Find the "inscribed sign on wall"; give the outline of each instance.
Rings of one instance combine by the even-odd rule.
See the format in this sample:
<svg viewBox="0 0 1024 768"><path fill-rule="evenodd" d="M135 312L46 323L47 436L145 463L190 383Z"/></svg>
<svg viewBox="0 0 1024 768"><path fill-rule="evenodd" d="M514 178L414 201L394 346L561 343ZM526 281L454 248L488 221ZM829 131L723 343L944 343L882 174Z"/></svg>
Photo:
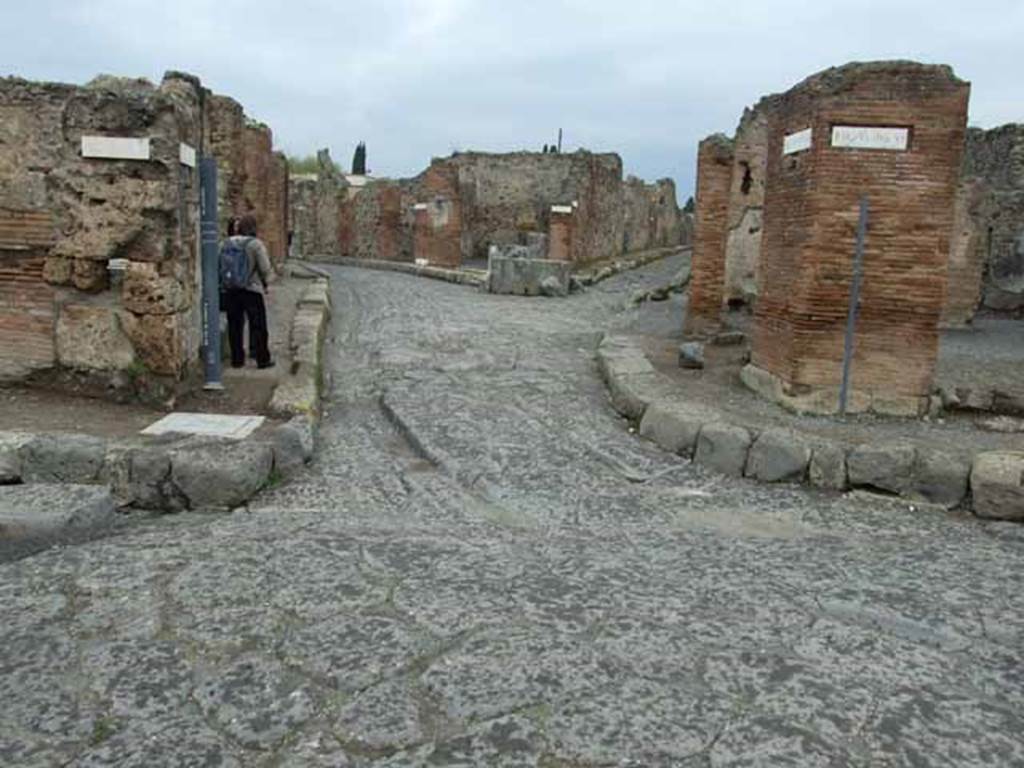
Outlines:
<svg viewBox="0 0 1024 768"><path fill-rule="evenodd" d="M841 148L876 149L894 151L904 151L908 148L909 140L909 128L903 127L876 127L836 125L832 127L831 146Z"/></svg>
<svg viewBox="0 0 1024 768"><path fill-rule="evenodd" d="M812 129L808 128L794 133L788 134L784 137L783 154L786 155L810 149L812 145Z"/></svg>

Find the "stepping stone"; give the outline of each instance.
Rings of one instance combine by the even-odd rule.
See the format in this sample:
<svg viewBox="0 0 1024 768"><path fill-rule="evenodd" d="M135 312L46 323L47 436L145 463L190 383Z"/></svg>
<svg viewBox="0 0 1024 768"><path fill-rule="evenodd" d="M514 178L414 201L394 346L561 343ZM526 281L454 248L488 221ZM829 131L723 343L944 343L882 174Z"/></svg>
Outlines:
<svg viewBox="0 0 1024 768"><path fill-rule="evenodd" d="M113 496L107 487L90 485L47 484L0 486L0 562L18 559L58 544L78 543L102 536L110 531L118 521Z"/></svg>

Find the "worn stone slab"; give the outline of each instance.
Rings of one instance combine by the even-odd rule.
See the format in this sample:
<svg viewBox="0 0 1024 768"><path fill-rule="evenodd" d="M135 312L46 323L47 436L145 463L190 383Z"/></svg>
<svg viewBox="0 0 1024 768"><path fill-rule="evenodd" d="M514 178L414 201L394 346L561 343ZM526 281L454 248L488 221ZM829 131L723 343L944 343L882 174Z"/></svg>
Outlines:
<svg viewBox="0 0 1024 768"><path fill-rule="evenodd" d="M913 445L898 443L886 445L860 445L855 447L848 453L847 460L848 474L850 485L854 487L866 487L903 495L913 487L916 450Z"/></svg>
<svg viewBox="0 0 1024 768"><path fill-rule="evenodd" d="M806 477L812 453L811 448L803 437L791 431L778 429L769 429L761 433L751 447L745 472L746 476L768 483L783 482L802 483Z"/></svg>
<svg viewBox="0 0 1024 768"><path fill-rule="evenodd" d="M752 440L751 434L746 428L722 422L714 422L704 425L699 435L694 459L699 464L726 475L742 478Z"/></svg>
<svg viewBox="0 0 1024 768"><path fill-rule="evenodd" d="M664 450L688 457L693 455L699 434L704 424L721 420L720 414L704 407L692 405L680 400L669 398L651 403L646 410L640 425L640 435L651 440Z"/></svg>
<svg viewBox="0 0 1024 768"><path fill-rule="evenodd" d="M265 421L265 417L252 415L232 415L178 412L166 416L142 430L140 434L149 435L184 434L231 439L236 440L243 439L257 430Z"/></svg>
<svg viewBox="0 0 1024 768"><path fill-rule="evenodd" d="M980 517L992 519L1024 521L1024 452L986 452L977 455L974 460L971 472L970 481L973 497L973 507L975 514Z"/></svg>
<svg viewBox="0 0 1024 768"><path fill-rule="evenodd" d="M704 368L704 347L703 343L693 341L685 342L679 346L678 363L681 368L688 369L700 369Z"/></svg>
<svg viewBox="0 0 1024 768"><path fill-rule="evenodd" d="M25 556L57 544L79 542L100 536L109 531L116 522L116 511L113 497L108 489L98 486L63 484L32 484L0 487L0 562Z"/></svg>

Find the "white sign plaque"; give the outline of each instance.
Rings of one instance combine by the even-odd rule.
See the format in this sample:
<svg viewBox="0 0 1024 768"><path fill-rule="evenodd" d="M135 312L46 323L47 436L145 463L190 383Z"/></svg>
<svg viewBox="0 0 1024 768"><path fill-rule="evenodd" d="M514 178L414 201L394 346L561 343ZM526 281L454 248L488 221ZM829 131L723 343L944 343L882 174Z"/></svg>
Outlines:
<svg viewBox="0 0 1024 768"><path fill-rule="evenodd" d="M124 160L150 160L150 138L136 138L93 136L82 136L81 143L82 158L90 158Z"/></svg>
<svg viewBox="0 0 1024 768"><path fill-rule="evenodd" d="M833 147L861 149L874 149L894 151L906 151L909 144L909 128L901 127L876 127L835 125L832 129L831 143Z"/></svg>
<svg viewBox="0 0 1024 768"><path fill-rule="evenodd" d="M179 143L179 155L180 163L191 168L196 168L197 154L195 148L185 143Z"/></svg>
<svg viewBox="0 0 1024 768"><path fill-rule="evenodd" d="M784 137L783 154L787 155L810 149L812 145L813 132L811 127L794 133L788 134Z"/></svg>

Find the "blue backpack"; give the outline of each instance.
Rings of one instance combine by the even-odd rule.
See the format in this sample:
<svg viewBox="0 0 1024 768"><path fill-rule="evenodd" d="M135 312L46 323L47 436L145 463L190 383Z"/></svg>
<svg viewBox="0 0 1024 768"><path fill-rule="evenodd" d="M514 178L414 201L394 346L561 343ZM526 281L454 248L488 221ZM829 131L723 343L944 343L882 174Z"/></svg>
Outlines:
<svg viewBox="0 0 1024 768"><path fill-rule="evenodd" d="M240 240L229 238L222 245L219 256L220 288L225 291L244 289L248 287L251 276L251 267L247 251L248 246L252 238L247 238Z"/></svg>

